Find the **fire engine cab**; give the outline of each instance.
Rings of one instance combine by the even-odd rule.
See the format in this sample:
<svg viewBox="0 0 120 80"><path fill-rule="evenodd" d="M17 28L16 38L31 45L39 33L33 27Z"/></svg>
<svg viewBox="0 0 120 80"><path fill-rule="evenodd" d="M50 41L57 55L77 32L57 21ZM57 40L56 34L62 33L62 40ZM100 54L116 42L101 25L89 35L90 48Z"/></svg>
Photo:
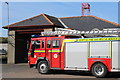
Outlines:
<svg viewBox="0 0 120 80"><path fill-rule="evenodd" d="M97 37L85 38L81 38L73 37L73 38L66 36L50 36L50 35L47 37L43 37L43 36L32 38L31 37L30 47L28 53L28 61L29 67L36 67L39 73L43 74L48 73L52 70L72 70L87 71L91 71L92 74L97 77L104 77L106 76L108 72L120 72L120 45L120 37L114 36L116 37Z"/></svg>

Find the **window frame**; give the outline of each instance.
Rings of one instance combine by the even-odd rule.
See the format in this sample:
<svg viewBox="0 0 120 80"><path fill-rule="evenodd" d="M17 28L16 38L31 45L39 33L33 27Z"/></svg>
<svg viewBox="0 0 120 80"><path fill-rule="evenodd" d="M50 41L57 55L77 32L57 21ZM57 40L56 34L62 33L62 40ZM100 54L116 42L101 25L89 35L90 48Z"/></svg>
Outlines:
<svg viewBox="0 0 120 80"><path fill-rule="evenodd" d="M45 47L45 41L43 40L41 40L41 49L44 49Z"/></svg>

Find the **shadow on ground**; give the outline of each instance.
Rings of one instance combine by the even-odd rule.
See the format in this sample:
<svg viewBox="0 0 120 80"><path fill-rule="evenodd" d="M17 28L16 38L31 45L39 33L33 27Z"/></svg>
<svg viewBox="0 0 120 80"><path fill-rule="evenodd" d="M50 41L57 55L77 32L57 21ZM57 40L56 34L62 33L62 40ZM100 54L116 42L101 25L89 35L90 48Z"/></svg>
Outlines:
<svg viewBox="0 0 120 80"><path fill-rule="evenodd" d="M68 75L81 76L89 76L94 77L91 73L91 72L77 71L65 71L61 70L63 71L59 70L55 70L57 71L51 71L53 72L49 74L55 74L53 75L58 74L63 74ZM112 73L108 73L107 77L104 78L120 78L120 73L114 73L116 72Z"/></svg>
<svg viewBox="0 0 120 80"><path fill-rule="evenodd" d="M91 72L77 71L69 71L65 70L67 71L63 70L53 70L52 73L48 74L43 74L46 75L67 75L80 76L89 77L94 78L94 77L91 73ZM35 72L34 73L32 68L28 68L26 63L25 65L22 64L18 64L20 65L16 64L18 65L4 65L4 72L5 70L7 73L7 69L10 68L9 71L13 71L11 70L16 71L17 71L21 70L19 71L23 70L27 71L26 70L30 71L30 73L40 74L36 72L38 71ZM112 79L115 78L115 79L120 78L120 73L109 73L106 78ZM6 61L2 62L5 64ZM35 70L35 69L34 68L34 70Z"/></svg>
<svg viewBox="0 0 120 80"><path fill-rule="evenodd" d="M119 73L115 72L111 72L113 73L109 73L107 77L108 78L120 78L120 71Z"/></svg>

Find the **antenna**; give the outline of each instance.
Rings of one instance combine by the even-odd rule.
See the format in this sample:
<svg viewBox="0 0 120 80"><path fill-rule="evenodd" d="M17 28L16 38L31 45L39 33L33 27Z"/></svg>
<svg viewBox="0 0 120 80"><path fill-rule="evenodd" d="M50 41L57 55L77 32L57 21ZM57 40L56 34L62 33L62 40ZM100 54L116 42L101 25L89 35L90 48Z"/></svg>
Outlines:
<svg viewBox="0 0 120 80"><path fill-rule="evenodd" d="M85 16L90 15L90 4L86 3L82 3L82 16Z"/></svg>
<svg viewBox="0 0 120 80"><path fill-rule="evenodd" d="M8 37L9 35L9 16L10 18L9 13L9 3L7 2L4 3L7 4L7 11L8 15L7 13L8 19Z"/></svg>

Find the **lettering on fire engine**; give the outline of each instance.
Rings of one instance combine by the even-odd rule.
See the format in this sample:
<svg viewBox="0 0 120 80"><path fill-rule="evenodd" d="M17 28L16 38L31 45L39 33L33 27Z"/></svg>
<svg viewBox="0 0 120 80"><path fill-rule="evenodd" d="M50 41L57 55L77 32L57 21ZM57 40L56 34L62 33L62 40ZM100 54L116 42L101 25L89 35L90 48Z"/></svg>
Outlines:
<svg viewBox="0 0 120 80"><path fill-rule="evenodd" d="M116 37L118 38L97 38L85 39L78 39L74 42L86 41L105 41L116 40L120 40L120 37Z"/></svg>

